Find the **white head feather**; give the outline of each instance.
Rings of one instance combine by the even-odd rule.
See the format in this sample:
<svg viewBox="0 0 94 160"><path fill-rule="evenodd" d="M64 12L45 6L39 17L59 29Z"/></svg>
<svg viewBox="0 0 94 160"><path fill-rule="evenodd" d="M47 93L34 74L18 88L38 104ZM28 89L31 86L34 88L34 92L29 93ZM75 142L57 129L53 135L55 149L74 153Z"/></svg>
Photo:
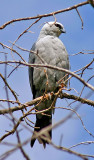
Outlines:
<svg viewBox="0 0 94 160"><path fill-rule="evenodd" d="M40 32L40 36L38 37L44 37L42 36L49 35L59 37L61 33L65 33L66 32L63 25L61 23L57 22L49 22L45 24L42 28Z"/></svg>

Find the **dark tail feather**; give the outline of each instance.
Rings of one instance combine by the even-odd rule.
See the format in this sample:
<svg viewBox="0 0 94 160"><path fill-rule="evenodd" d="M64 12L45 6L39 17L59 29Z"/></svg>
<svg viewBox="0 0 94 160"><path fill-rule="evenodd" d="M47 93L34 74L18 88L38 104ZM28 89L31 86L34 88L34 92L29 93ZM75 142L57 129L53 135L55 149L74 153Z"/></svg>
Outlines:
<svg viewBox="0 0 94 160"><path fill-rule="evenodd" d="M44 128L52 124L52 116L44 116L44 115L39 119L37 116L36 121L36 122L34 131L35 133L35 131L38 132ZM42 143L45 149L46 145L47 144L49 143L45 140L41 138L38 138L39 143ZM32 138L34 137L34 133L33 134L33 135L31 139L31 146L32 148L36 139ZM52 131L51 130L47 133L50 134L46 137L49 138L51 139L52 135ZM46 136L46 135L45 134L45 136Z"/></svg>

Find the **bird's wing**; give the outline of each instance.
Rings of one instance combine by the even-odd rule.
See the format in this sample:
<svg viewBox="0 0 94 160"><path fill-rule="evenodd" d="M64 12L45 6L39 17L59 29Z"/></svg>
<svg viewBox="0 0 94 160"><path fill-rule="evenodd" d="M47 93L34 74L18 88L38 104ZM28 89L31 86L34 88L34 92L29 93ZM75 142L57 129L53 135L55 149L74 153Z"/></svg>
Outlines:
<svg viewBox="0 0 94 160"><path fill-rule="evenodd" d="M29 75L29 79L30 85L33 95L33 100L35 97L35 88L33 82L33 74L34 68L30 67L28 69ZM35 54L31 52L30 51L29 58L29 62L30 64L34 64L35 62ZM37 44L34 43L31 49L31 51L35 51L35 45Z"/></svg>

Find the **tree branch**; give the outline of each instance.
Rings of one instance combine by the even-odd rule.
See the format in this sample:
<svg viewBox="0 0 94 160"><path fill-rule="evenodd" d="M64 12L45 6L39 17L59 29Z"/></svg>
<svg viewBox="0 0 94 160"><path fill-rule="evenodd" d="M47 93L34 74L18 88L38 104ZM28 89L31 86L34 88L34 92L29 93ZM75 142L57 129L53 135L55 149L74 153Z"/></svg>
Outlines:
<svg viewBox="0 0 94 160"><path fill-rule="evenodd" d="M19 101L15 93L11 88L1 73L0 72L0 77L1 77L5 84L9 89L17 101L18 103Z"/></svg>
<svg viewBox="0 0 94 160"><path fill-rule="evenodd" d="M1 114L5 114L9 113L10 110L12 112L24 109L26 107L32 106L33 105L37 103L41 100L43 99L44 100L46 99L42 96L40 97L39 97L31 101L27 102L24 104L19 105L14 107L9 108L11 109L6 109L0 110L0 116ZM80 102L84 104L88 104L89 105L94 106L94 101L83 98L77 96L71 95L67 93L61 93L58 97L62 99L67 98L68 99L72 99ZM0 101L4 101L5 103L5 100L0 99ZM12 101L9 102L13 103ZM15 100L14 102L17 103Z"/></svg>
<svg viewBox="0 0 94 160"><path fill-rule="evenodd" d="M90 1L86 1L81 3L80 3L71 7L69 7L65 9L59 10L54 12L48 13L50 14L39 15L32 17L20 18L11 20L7 22L1 26L0 25L0 29L3 29L8 25L12 23L20 21L29 20L41 18L46 17L53 16L54 13L54 15L57 14L68 11L72 10L85 5L90 3L88 2Z"/></svg>
<svg viewBox="0 0 94 160"><path fill-rule="evenodd" d="M20 61L0 61L0 64L2 64L15 63L20 64L31 67L43 67L52 69L64 72L70 75L71 75L76 78L86 86L92 90L94 91L94 86L93 86L90 84L84 81L86 80L83 79L73 72L72 72L69 70L55 66L43 64L31 64ZM94 62L94 59L91 61Z"/></svg>

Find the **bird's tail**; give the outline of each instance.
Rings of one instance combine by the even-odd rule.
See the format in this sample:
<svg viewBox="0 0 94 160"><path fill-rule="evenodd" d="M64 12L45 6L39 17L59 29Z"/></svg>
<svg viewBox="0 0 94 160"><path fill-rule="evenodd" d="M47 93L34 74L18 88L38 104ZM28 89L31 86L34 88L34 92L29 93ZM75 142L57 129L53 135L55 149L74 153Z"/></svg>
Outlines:
<svg viewBox="0 0 94 160"><path fill-rule="evenodd" d="M32 148L36 139L35 137L34 139L35 133L36 132L37 133L38 132L44 128L52 124L52 116L41 115L43 116L39 119L40 118L36 117L36 122L34 132L31 139L31 146ZM45 149L46 145L46 144L48 144L48 142L40 137L38 137L39 144L40 143L42 143ZM47 132L48 133L44 135L43 133L43 137L44 136L50 139L51 139L52 135L52 131L51 130Z"/></svg>

